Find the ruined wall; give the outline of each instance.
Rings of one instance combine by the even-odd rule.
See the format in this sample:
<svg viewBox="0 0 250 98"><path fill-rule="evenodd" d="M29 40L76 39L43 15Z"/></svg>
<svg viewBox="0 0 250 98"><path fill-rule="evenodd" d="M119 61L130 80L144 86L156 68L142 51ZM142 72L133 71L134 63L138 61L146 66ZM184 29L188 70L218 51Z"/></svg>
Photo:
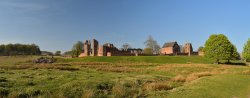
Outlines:
<svg viewBox="0 0 250 98"><path fill-rule="evenodd" d="M142 50L135 50L131 52L132 51L121 51L116 48L113 44L107 43L103 45L99 45L98 41L94 39L93 40L89 41L91 40L86 40L84 43L84 49L83 53L80 54L79 57L92 56L134 56L142 53Z"/></svg>
<svg viewBox="0 0 250 98"><path fill-rule="evenodd" d="M192 55L193 51L193 49L191 43L186 43L183 48L183 51L184 53L188 53L188 55Z"/></svg>
<svg viewBox="0 0 250 98"><path fill-rule="evenodd" d="M84 42L83 49L84 47L84 51L82 55L85 56L90 56L91 46L91 44L89 40L87 40Z"/></svg>
<svg viewBox="0 0 250 98"><path fill-rule="evenodd" d="M99 44L98 46L98 41L94 39L93 39L91 43L92 43L91 46L91 56L98 56L98 48Z"/></svg>
<svg viewBox="0 0 250 98"><path fill-rule="evenodd" d="M98 56L107 56L106 48L108 48L102 45L100 45L98 49Z"/></svg>

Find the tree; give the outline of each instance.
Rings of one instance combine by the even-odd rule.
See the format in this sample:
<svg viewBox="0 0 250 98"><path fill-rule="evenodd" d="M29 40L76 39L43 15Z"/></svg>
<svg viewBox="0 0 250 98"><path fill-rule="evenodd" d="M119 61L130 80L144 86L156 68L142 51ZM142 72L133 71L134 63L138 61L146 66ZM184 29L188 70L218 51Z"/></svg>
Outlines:
<svg viewBox="0 0 250 98"><path fill-rule="evenodd" d="M8 44L6 45L0 45L0 54L1 56L5 56L20 55L40 55L41 53L40 49L38 48L40 47L34 44L29 45L23 44Z"/></svg>
<svg viewBox="0 0 250 98"><path fill-rule="evenodd" d="M122 45L122 50L128 51L127 50L130 48L132 47L127 43L126 43Z"/></svg>
<svg viewBox="0 0 250 98"><path fill-rule="evenodd" d="M248 39L248 40L245 44L243 48L243 50L242 55L246 62L250 62L250 39Z"/></svg>
<svg viewBox="0 0 250 98"><path fill-rule="evenodd" d="M55 54L55 56L60 56L61 55L61 51L56 51Z"/></svg>
<svg viewBox="0 0 250 98"><path fill-rule="evenodd" d="M215 35L217 34L212 34L214 35L211 35L207 41L206 41L204 49L203 48L205 55L205 57L215 60L215 64L216 63L218 64L220 60L228 60L228 61L236 57L237 55L237 50L234 46L228 39L225 35L221 34Z"/></svg>
<svg viewBox="0 0 250 98"><path fill-rule="evenodd" d="M143 43L146 45L146 49L151 49L153 54L159 54L160 50L160 46L158 45L157 41L155 41L151 35L150 35L146 41Z"/></svg>
<svg viewBox="0 0 250 98"><path fill-rule="evenodd" d="M203 51L204 47L202 46L201 45L198 49L198 51Z"/></svg>
<svg viewBox="0 0 250 98"><path fill-rule="evenodd" d="M83 42L79 41L73 45L72 50L72 57L77 57L82 53L83 49Z"/></svg>
<svg viewBox="0 0 250 98"><path fill-rule="evenodd" d="M240 59L240 55L237 51L237 49L233 44L233 49L231 50L232 54L231 52L231 58L228 60L239 60Z"/></svg>
<svg viewBox="0 0 250 98"><path fill-rule="evenodd" d="M145 48L143 51L144 54L151 54L149 55L153 54L153 52L151 48Z"/></svg>

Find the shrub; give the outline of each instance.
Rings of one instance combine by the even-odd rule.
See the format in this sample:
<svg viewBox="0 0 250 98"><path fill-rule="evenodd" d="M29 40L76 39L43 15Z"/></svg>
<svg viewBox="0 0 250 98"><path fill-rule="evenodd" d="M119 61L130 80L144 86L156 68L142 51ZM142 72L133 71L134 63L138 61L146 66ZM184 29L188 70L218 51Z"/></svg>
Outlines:
<svg viewBox="0 0 250 98"><path fill-rule="evenodd" d="M246 70L241 73L243 74L250 75L250 70Z"/></svg>

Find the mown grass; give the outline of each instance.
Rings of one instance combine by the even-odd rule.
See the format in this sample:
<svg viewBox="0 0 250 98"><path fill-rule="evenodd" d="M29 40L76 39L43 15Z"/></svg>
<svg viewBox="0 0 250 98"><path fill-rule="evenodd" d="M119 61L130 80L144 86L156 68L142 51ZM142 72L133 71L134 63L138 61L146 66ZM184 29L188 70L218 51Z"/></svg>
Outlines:
<svg viewBox="0 0 250 98"><path fill-rule="evenodd" d="M31 58L21 58L9 57L7 61L11 61L11 59L17 59L20 61L16 63L3 62L6 60L0 60L0 64L9 63L5 65L0 65L0 97L19 98L25 98L29 97L36 98L101 98L129 98L140 97L163 98L167 97L182 98L229 98L236 97L240 98L249 97L248 91L250 91L249 83L250 68L246 66L218 65L210 64L205 58L196 56L192 57L165 57L162 56L158 57L93 57L72 59L64 58L60 58L56 64L36 64L30 63ZM196 58L203 61L192 60ZM2 58L6 59L6 57L0 57L2 59Z"/></svg>

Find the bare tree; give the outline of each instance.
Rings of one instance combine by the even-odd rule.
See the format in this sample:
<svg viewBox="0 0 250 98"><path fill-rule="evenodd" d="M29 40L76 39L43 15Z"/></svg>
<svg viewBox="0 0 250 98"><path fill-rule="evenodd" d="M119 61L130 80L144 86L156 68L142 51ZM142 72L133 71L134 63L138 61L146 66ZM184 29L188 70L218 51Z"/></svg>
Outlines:
<svg viewBox="0 0 250 98"><path fill-rule="evenodd" d="M122 45L122 50L123 50L127 51L130 47L131 49L131 45L127 43L126 43Z"/></svg>
<svg viewBox="0 0 250 98"><path fill-rule="evenodd" d="M155 41L151 35L149 35L148 39L143 43L147 46L145 47L148 48L152 49L153 54L159 54L160 50L160 46L158 44L156 40Z"/></svg>

